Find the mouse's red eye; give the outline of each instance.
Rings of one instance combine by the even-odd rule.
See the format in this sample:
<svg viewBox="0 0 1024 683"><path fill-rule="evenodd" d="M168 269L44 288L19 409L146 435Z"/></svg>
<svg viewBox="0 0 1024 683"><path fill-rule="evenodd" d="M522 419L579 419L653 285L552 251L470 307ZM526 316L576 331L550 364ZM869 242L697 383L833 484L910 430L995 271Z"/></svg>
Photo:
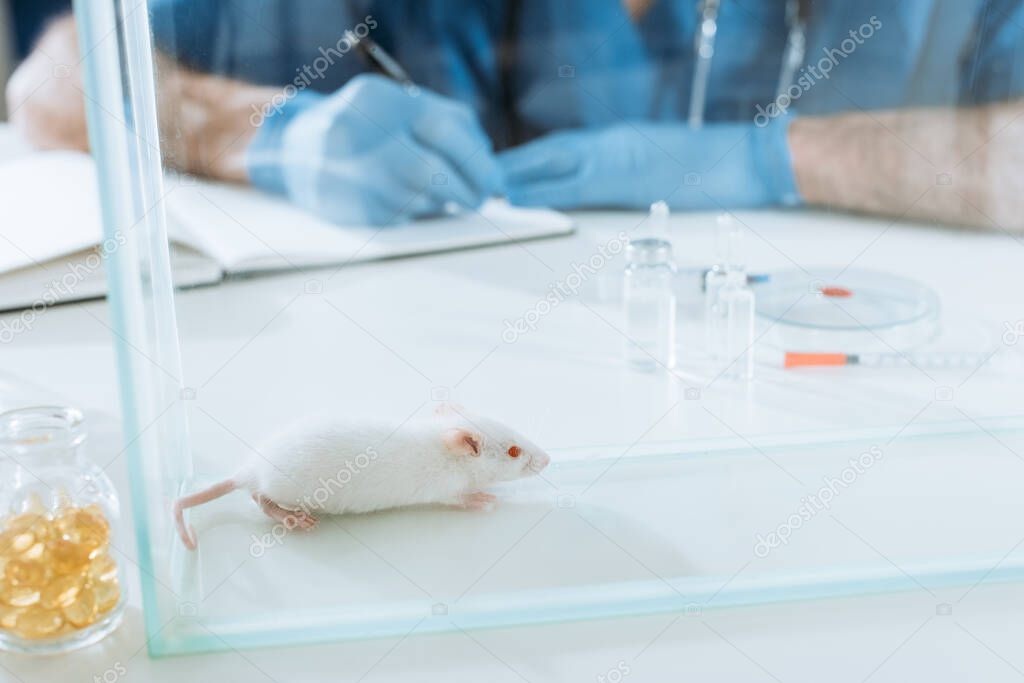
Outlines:
<svg viewBox="0 0 1024 683"><path fill-rule="evenodd" d="M511 446L507 452L510 457L515 458L519 457L522 451L521 451L520 447L516 446Z"/></svg>

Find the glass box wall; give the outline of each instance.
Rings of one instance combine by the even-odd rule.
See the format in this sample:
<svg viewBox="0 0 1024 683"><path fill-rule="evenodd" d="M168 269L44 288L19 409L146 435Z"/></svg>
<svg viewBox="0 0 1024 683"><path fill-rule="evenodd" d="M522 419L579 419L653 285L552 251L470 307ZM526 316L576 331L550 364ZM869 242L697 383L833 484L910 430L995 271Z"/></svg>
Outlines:
<svg viewBox="0 0 1024 683"><path fill-rule="evenodd" d="M595 3L307 2L211 3L192 0L110 1L76 6L86 61L91 143L100 168L106 237L119 240L110 271L150 648L156 654L662 611L697 611L722 606L883 590L925 590L939 596L980 581L1017 579L1011 518L1018 507L1020 422L1003 416L1019 398L1003 378L1019 370L1016 353L1001 337L1013 307L987 297L978 278L933 266L959 257L956 239L933 245L927 259L907 261L903 245L935 222L1016 230L1015 195L991 179L1014 164L991 140L1015 133L1017 10L997 2L707 2L660 0ZM622 309L626 250L642 238L674 243L669 289ZM673 353L653 353L630 332L629 316L661 311L668 300ZM737 317L729 301L757 301L754 335L726 344L707 326ZM939 303L966 289L986 304L965 310ZM860 364L856 370L793 368L793 364ZM730 297L707 304L719 273Z"/></svg>

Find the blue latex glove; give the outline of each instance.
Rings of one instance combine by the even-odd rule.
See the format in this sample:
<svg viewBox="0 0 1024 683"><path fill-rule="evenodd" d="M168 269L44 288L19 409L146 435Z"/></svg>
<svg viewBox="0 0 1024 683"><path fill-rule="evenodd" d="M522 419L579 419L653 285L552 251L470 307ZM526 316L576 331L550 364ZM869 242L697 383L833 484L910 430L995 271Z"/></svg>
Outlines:
<svg viewBox="0 0 1024 683"><path fill-rule="evenodd" d="M254 186L287 196L295 203L333 222L382 225L443 211L447 202L470 208L478 207L486 198L502 190L501 171L492 152L492 146L470 107L423 89L408 91L397 83L375 75L359 75L331 96L303 91L265 119L246 152L247 171Z"/></svg>
<svg viewBox="0 0 1024 683"><path fill-rule="evenodd" d="M781 117L762 128L752 124L709 124L697 131L679 123L652 123L620 124L605 128L556 132L522 146L499 154L498 159L505 173L506 190L511 203L530 206L548 206L563 209L597 207L646 208L652 203L663 199L673 208L686 210L747 208L782 204L795 206L800 200L793 175L786 136L789 121Z"/></svg>

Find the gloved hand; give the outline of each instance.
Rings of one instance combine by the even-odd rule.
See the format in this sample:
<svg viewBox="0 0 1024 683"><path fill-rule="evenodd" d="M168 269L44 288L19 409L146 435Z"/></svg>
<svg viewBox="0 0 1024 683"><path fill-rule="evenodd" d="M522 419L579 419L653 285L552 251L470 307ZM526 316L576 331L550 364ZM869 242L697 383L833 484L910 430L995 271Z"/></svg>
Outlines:
<svg viewBox="0 0 1024 683"><path fill-rule="evenodd" d="M557 132L497 155L504 172L507 195L513 204L569 209L595 207L644 208L662 199L674 208L687 210L747 208L782 204L795 205L800 201L791 166L786 133L789 121L780 117L762 128L752 124L708 124L696 131L681 123L650 123L620 124L605 128Z"/></svg>
<svg viewBox="0 0 1024 683"><path fill-rule="evenodd" d="M246 165L252 185L287 196L296 204L334 222L383 225L442 211L447 201L472 209L502 189L501 173L488 138L470 107L423 89L410 92L397 83L375 75L359 75L329 96L302 91L279 110L268 115L246 151Z"/></svg>

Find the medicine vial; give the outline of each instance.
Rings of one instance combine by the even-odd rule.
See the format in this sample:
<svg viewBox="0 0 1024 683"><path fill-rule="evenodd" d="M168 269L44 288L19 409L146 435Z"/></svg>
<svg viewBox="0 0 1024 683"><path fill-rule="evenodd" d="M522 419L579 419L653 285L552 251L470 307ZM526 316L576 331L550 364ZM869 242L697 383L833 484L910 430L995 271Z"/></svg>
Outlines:
<svg viewBox="0 0 1024 683"><path fill-rule="evenodd" d="M651 371L661 368L672 369L676 363L676 316L675 273L671 243L668 239L667 230L660 230L669 210L662 201L652 207L652 222L656 229L649 234L631 239L626 249L623 301L626 326L625 355L629 364L636 369Z"/></svg>

